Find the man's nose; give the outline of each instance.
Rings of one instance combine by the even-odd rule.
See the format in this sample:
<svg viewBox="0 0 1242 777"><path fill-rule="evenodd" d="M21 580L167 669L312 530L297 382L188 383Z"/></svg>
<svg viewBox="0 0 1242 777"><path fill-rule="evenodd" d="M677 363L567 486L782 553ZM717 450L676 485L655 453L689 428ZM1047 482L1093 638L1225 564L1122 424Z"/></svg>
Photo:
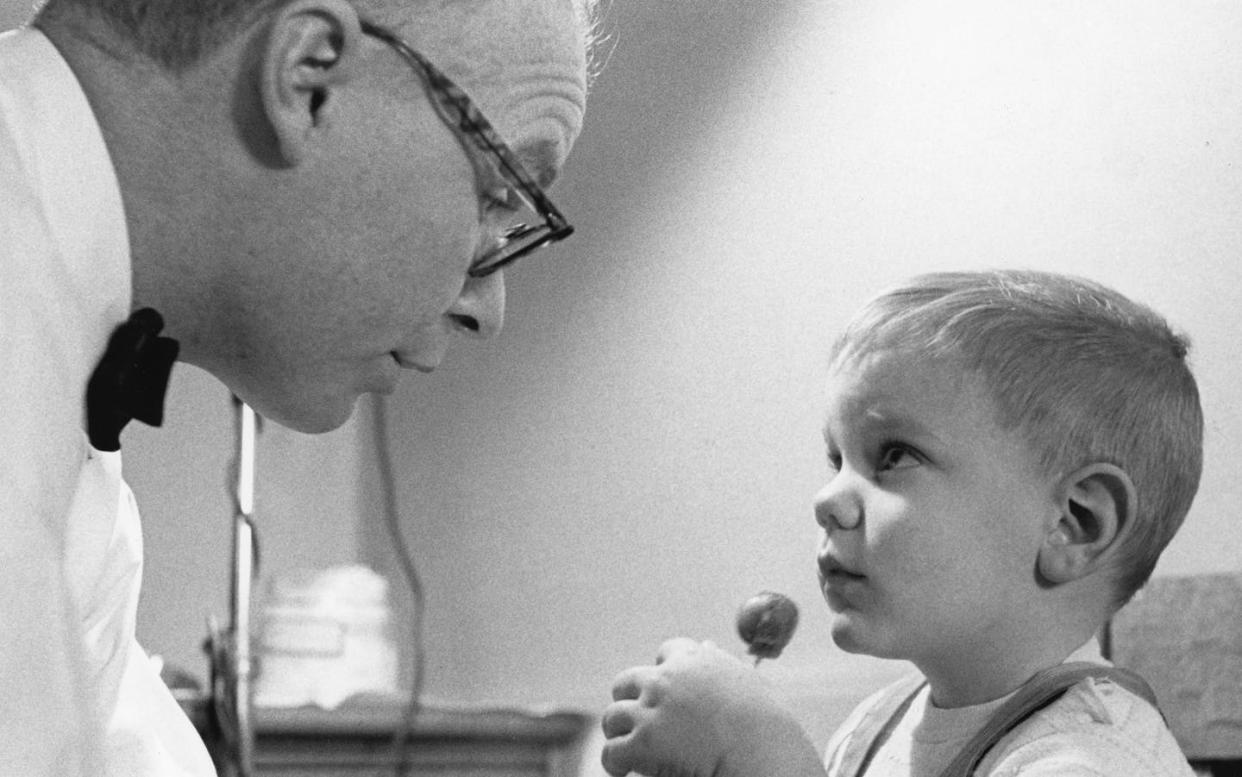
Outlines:
<svg viewBox="0 0 1242 777"><path fill-rule="evenodd" d="M481 278L467 277L465 284L457 299L447 312L448 317L452 320L458 329L478 338L490 338L498 335L503 326L505 309L505 289L503 269Z"/></svg>

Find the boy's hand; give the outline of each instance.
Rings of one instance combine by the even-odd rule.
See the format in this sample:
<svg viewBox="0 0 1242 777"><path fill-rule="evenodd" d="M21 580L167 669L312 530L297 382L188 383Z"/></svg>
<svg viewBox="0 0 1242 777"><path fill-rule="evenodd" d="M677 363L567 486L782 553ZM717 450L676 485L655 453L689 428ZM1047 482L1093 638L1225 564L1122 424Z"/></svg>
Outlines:
<svg viewBox="0 0 1242 777"><path fill-rule="evenodd" d="M823 775L819 757L796 721L774 698L762 676L751 667L711 643L679 638L662 644L655 666L637 666L619 674L613 685L614 702L605 709L601 723L607 740L600 760L609 774L620 777L632 771L657 777L752 777L778 774Z"/></svg>

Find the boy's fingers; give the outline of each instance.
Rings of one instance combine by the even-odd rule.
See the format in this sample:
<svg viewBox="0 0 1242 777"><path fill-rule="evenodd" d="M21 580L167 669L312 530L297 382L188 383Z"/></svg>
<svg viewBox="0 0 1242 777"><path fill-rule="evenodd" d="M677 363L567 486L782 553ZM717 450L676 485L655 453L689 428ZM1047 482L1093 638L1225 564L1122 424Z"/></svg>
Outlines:
<svg viewBox="0 0 1242 777"><path fill-rule="evenodd" d="M601 727L605 736L611 739L629 734L633 730L635 723L635 717L631 708L635 702L615 702L606 708L601 718Z"/></svg>
<svg viewBox="0 0 1242 777"><path fill-rule="evenodd" d="M601 754L601 763L607 773L613 777L625 777L630 771L623 757L623 744L621 740L610 740L604 744Z"/></svg>
<svg viewBox="0 0 1242 777"><path fill-rule="evenodd" d="M668 640L661 644L657 654L656 663L658 665L663 663L675 655L695 650L699 647L698 641L683 637Z"/></svg>
<svg viewBox="0 0 1242 777"><path fill-rule="evenodd" d="M606 771L614 777L622 777L632 772L646 772L641 757L641 748L636 748L634 741L635 734L631 731L621 736L607 738L601 752L601 763Z"/></svg>
<svg viewBox="0 0 1242 777"><path fill-rule="evenodd" d="M615 702L629 699L638 699L642 692L646 677L651 671L652 667L633 667L618 674L614 680L612 688L612 697Z"/></svg>

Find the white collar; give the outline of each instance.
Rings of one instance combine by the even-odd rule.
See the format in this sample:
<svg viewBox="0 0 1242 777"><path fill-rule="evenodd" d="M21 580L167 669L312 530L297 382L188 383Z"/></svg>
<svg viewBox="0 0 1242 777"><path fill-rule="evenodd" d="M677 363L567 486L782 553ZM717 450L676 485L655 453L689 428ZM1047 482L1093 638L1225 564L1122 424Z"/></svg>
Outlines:
<svg viewBox="0 0 1242 777"><path fill-rule="evenodd" d="M50 232L79 292L83 312L99 318L89 322L91 331L100 333L99 351L113 327L129 315L132 299L132 272L129 240L120 186L99 124L71 68L48 38L37 28L28 27L0 34L0 71L6 75L0 85L0 112L16 140L19 162L40 191L53 195L40 204Z"/></svg>

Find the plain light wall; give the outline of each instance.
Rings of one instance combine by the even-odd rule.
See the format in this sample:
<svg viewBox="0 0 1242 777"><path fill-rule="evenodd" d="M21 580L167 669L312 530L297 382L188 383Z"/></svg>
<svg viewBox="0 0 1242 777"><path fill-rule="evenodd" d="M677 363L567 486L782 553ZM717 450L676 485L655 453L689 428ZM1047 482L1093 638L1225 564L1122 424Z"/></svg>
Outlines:
<svg viewBox="0 0 1242 777"><path fill-rule="evenodd" d="M607 63L596 85L582 139L554 196L580 230L571 241L518 265L510 276L507 331L492 343L459 343L440 372L407 381L388 407L402 517L427 588L427 694L455 702L603 706L616 671L652 659L660 640L683 633L742 650L731 625L737 604L763 587L786 591L802 606L803 626L784 658L762 665L821 742L850 703L902 667L845 654L832 646L814 572L811 498L825 476L818 403L826 344L862 300L898 278L937 268L1031 266L1088 275L1152 305L1189 333L1208 422L1206 468L1199 499L1157 574L1239 570L1242 539L1228 446L1242 435L1242 370L1235 363L1242 225L1242 8L1217 2L1041 2L721 3L717 0L630 0L606 6ZM143 509L149 563L139 631L147 646L200 673L204 613L226 611L232 420L226 393L208 375L180 366L175 374L166 429L126 431L126 469ZM265 574L362 558L391 571L391 554L377 517L374 433L365 413L339 432L311 438L269 426L260 439L259 512ZM24 3L0 0L0 21L14 21Z"/></svg>

